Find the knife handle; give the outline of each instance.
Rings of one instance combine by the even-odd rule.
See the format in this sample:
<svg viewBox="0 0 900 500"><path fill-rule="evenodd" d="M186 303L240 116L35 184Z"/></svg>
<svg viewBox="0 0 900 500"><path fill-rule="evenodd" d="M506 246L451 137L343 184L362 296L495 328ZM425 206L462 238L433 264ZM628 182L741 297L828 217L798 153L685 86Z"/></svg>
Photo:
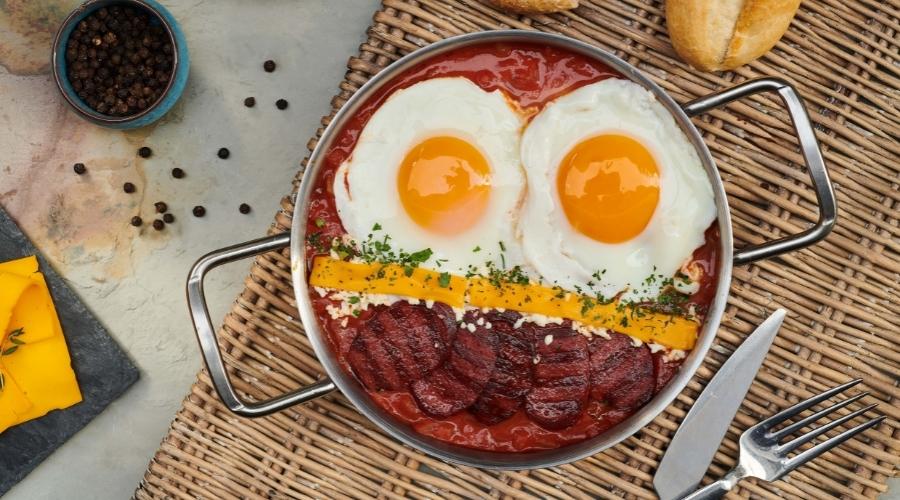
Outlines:
<svg viewBox="0 0 900 500"><path fill-rule="evenodd" d="M682 498L682 500L714 500L722 498L725 494L733 488L735 484L745 476L742 470L735 468L728 473L722 478Z"/></svg>

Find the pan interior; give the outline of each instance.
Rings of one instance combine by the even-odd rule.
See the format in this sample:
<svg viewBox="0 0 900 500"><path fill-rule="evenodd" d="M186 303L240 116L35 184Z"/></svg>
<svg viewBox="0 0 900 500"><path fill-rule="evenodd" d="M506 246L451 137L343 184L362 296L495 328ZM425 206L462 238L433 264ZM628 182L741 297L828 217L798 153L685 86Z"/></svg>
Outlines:
<svg viewBox="0 0 900 500"><path fill-rule="evenodd" d="M611 54L595 47L566 37L546 33L506 30L475 33L447 39L418 50L397 61L370 80L343 106L326 129L310 157L294 207L291 244L292 276L299 312L308 337L324 369L337 386L364 415L398 440L423 452L452 463L494 469L522 469L546 467L568 463L597 453L622 441L645 426L667 407L683 389L703 360L712 342L721 319L731 280L732 255L733 247L731 223L723 184L710 154L699 133L677 103L657 85L631 65ZM611 429L593 438L557 449L517 453L505 453L476 450L446 443L419 434L375 404L357 380L339 365L313 311L309 295L304 245L310 196L325 154L330 148L337 134L366 100L399 73L434 56L466 46L496 43L540 43L575 52L597 59L652 92L657 100L672 114L676 122L696 150L713 188L717 208L720 237L719 277L715 295L695 347L684 361L678 373L661 392L634 414Z"/></svg>

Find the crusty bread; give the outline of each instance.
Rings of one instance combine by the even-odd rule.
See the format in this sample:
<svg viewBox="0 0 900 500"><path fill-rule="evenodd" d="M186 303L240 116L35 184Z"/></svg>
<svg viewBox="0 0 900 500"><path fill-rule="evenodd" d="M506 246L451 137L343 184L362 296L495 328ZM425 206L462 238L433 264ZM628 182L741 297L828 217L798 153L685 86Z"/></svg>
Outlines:
<svg viewBox="0 0 900 500"><path fill-rule="evenodd" d="M530 14L541 13L552 13L572 9L578 7L578 0L488 0L489 3L500 9L518 13Z"/></svg>
<svg viewBox="0 0 900 500"><path fill-rule="evenodd" d="M801 0L666 0L666 22L672 43L677 53L689 64L701 70L716 71L733 69L754 60L769 51L786 31L799 5Z"/></svg>

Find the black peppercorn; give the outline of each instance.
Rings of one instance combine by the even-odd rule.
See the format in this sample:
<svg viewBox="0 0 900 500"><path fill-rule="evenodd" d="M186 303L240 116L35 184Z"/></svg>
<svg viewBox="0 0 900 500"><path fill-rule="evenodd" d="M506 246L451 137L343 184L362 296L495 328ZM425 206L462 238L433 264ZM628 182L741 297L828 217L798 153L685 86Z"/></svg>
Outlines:
<svg viewBox="0 0 900 500"><path fill-rule="evenodd" d="M220 159L227 159L230 155L230 151L226 148L223 147L218 150L217 154Z"/></svg>
<svg viewBox="0 0 900 500"><path fill-rule="evenodd" d="M161 220L157 219L153 221L152 226L155 230L160 231L164 229L165 225L165 223Z"/></svg>
<svg viewBox="0 0 900 500"><path fill-rule="evenodd" d="M206 211L204 207L202 206L195 206L192 211L193 215L197 217L202 217L205 215Z"/></svg>
<svg viewBox="0 0 900 500"><path fill-rule="evenodd" d="M168 209L167 205L165 202L159 201L154 204L155 210L156 208L157 213L166 213Z"/></svg>
<svg viewBox="0 0 900 500"><path fill-rule="evenodd" d="M245 107L254 107L256 102L255 98L253 97L248 97L243 100Z"/></svg>
<svg viewBox="0 0 900 500"><path fill-rule="evenodd" d="M139 8L115 9L111 8L99 9L80 22L67 41L65 54L66 60L69 64L67 76L74 89L85 103L99 113L115 116L130 116L147 109L161 97L174 70L174 55L168 34L159 24L152 22L153 12ZM142 89L142 96L131 92L129 100L129 91L135 83ZM108 95L113 95L122 100L110 102L104 98Z"/></svg>
<svg viewBox="0 0 900 500"><path fill-rule="evenodd" d="M148 158L152 155L152 151L151 148L145 146L138 149L138 155L143 158Z"/></svg>
<svg viewBox="0 0 900 500"><path fill-rule="evenodd" d="M270 72L270 73L274 71L276 67L276 63L272 60L267 60L263 63L263 67L266 72Z"/></svg>
<svg viewBox="0 0 900 500"><path fill-rule="evenodd" d="M244 203L240 204L239 209L240 213L245 214L249 214L251 210L251 208L248 204Z"/></svg>
<svg viewBox="0 0 900 500"><path fill-rule="evenodd" d="M276 106L279 110L283 110L287 108L288 106L288 101L284 99L278 99L276 102Z"/></svg>
<svg viewBox="0 0 900 500"><path fill-rule="evenodd" d="M175 220L175 216L170 213L165 213L163 216L163 221L168 224L172 224Z"/></svg>
<svg viewBox="0 0 900 500"><path fill-rule="evenodd" d="M123 189L125 193L133 193L137 190L134 184L130 182L126 182L123 186Z"/></svg>
<svg viewBox="0 0 900 500"><path fill-rule="evenodd" d="M131 218L130 224L135 227L139 227L143 224L142 218L138 216L135 216Z"/></svg>
<svg viewBox="0 0 900 500"><path fill-rule="evenodd" d="M76 174L81 175L85 173L86 172L86 168L84 164L79 162L80 163L76 163L73 165L73 169Z"/></svg>
<svg viewBox="0 0 900 500"><path fill-rule="evenodd" d="M171 173L174 178L179 179L183 178L185 175L184 171L180 168L177 167L172 169Z"/></svg>

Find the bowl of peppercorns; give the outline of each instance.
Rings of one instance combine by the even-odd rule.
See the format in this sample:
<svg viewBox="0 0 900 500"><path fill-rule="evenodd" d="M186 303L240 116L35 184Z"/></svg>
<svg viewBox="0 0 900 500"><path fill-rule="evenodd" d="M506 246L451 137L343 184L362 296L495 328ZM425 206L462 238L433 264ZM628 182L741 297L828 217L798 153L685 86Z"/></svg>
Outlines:
<svg viewBox="0 0 900 500"><path fill-rule="evenodd" d="M98 125L120 129L131 129L149 125L160 118L173 107L183 92L188 77L189 59L184 35L172 14L155 0L91 0L79 6L65 19L57 32L53 45L52 66L55 80L64 98L80 116Z"/></svg>

